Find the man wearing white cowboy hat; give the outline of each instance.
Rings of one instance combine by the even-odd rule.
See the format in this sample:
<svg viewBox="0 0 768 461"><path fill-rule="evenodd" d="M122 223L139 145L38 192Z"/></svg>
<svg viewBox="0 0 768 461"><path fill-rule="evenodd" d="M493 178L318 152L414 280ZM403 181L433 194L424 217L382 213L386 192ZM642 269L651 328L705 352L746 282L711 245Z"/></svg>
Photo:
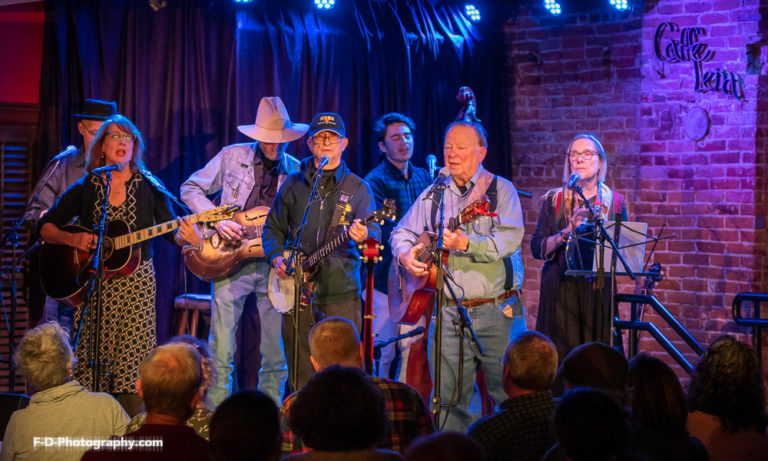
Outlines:
<svg viewBox="0 0 768 461"><path fill-rule="evenodd" d="M297 140L307 132L309 125L291 122L284 104L279 97L263 97L260 102L254 125L238 125L238 130L257 142L230 145L225 147L201 169L193 174L181 187L181 199L196 213L215 207L207 196L221 192L221 205L238 205L242 211L258 206L270 206L280 186L289 174L298 171L299 161L285 152L288 142ZM235 331L243 310L246 297L252 292L256 294L261 327L261 368L259 372L259 389L279 403L282 397L287 370L280 339L281 316L271 305L266 295L269 265L260 257L227 277L213 281L213 303L209 343L214 355L216 373L208 393L208 406L214 410L232 391L234 365L233 358L236 346ZM236 240L242 237L241 226L232 220L215 223L216 231L225 239Z"/></svg>

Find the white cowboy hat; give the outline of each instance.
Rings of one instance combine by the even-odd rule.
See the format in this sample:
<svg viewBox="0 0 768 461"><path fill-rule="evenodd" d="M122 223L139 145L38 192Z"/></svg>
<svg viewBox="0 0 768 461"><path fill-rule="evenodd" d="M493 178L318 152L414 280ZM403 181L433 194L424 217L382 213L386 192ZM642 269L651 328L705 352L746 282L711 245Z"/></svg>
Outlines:
<svg viewBox="0 0 768 461"><path fill-rule="evenodd" d="M250 125L239 125L238 130L244 134L258 141L269 143L282 143L294 141L303 136L309 128L308 124L294 123L291 122L286 109L283 103L279 97L265 97L261 99L254 124Z"/></svg>

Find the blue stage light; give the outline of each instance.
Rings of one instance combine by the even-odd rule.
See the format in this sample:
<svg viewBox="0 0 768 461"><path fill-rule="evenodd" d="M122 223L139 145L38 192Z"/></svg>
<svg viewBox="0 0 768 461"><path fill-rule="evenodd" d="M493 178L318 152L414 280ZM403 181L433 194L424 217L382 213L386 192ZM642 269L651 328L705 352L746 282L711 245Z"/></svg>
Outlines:
<svg viewBox="0 0 768 461"><path fill-rule="evenodd" d="M232 0L235 2L233 3L241 4L245 4L250 3L254 0Z"/></svg>
<svg viewBox="0 0 768 461"><path fill-rule="evenodd" d="M325 10L332 8L335 4L335 0L314 0L315 5L318 9Z"/></svg>
<svg viewBox="0 0 768 461"><path fill-rule="evenodd" d="M609 0L610 5L620 11L626 11L629 9L629 5L628 0Z"/></svg>
<svg viewBox="0 0 768 461"><path fill-rule="evenodd" d="M560 15L562 12L561 5L555 0L544 0L544 6L547 11L553 15Z"/></svg>
<svg viewBox="0 0 768 461"><path fill-rule="evenodd" d="M481 18L481 16L479 10L472 4L466 4L465 7L465 12L468 18L473 22L479 22Z"/></svg>

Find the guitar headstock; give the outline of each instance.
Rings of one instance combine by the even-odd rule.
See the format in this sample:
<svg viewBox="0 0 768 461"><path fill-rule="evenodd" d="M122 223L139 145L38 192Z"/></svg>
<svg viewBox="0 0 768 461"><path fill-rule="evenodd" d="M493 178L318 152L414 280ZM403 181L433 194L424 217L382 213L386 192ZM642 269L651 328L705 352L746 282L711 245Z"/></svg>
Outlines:
<svg viewBox="0 0 768 461"><path fill-rule="evenodd" d="M229 206L221 206L199 213L189 216L190 220L195 223L200 222L212 222L225 220L233 218L234 214L238 211L240 207L236 205Z"/></svg>
<svg viewBox="0 0 768 461"><path fill-rule="evenodd" d="M383 245L380 244L380 242L373 238L369 238L357 245L361 255L360 258L364 264L369 262L369 261L375 264L384 258L380 256L380 250L384 249Z"/></svg>
<svg viewBox="0 0 768 461"><path fill-rule="evenodd" d="M467 223L473 221L481 216L485 216L494 217L498 214L494 212L490 212L490 201L487 195L486 195L464 208L460 214L460 223Z"/></svg>
<svg viewBox="0 0 768 461"><path fill-rule="evenodd" d="M383 224L384 220L390 220L394 221L396 217L396 207L394 199L384 199L383 206L379 209L374 211L369 217L365 219L365 223L372 222L378 222L379 224Z"/></svg>

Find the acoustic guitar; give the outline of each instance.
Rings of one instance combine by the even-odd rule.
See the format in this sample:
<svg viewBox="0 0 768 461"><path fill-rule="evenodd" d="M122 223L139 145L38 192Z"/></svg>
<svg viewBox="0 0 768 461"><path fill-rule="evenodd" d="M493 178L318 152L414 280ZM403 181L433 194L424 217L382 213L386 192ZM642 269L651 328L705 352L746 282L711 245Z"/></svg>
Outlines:
<svg viewBox="0 0 768 461"><path fill-rule="evenodd" d="M424 245L415 256L418 260L429 265L427 276L415 277L400 267L400 282L401 304L390 303L390 314L393 321L409 324L414 324L418 322L428 306L434 303L435 290L437 274L436 265L432 259L434 254L437 237L435 233L425 231L420 234L416 242ZM466 207L461 211L458 217L451 218L448 223L448 229L453 232L462 224L471 222L482 216L496 216L496 213L489 212L490 202L487 196L484 196ZM447 264L448 251L443 253L443 263Z"/></svg>
<svg viewBox="0 0 768 461"><path fill-rule="evenodd" d="M273 268L270 268L267 294L273 306L280 312L284 314L290 312L294 306L294 277L282 279ZM339 233L321 247L308 256L301 258L301 267L304 283L311 283L317 264L337 248L349 240L349 235L347 231ZM395 220L395 202L391 199L385 199L381 209L376 210L369 216L361 221L361 224L366 225L371 222L383 223L384 219Z"/></svg>
<svg viewBox="0 0 768 461"><path fill-rule="evenodd" d="M263 227L270 207L258 206L245 211L234 213L232 220L241 225L243 238L239 240L229 240L223 237L214 229L205 229L202 246L193 245L184 247L183 252L185 265L192 273L203 280L208 281L228 276L237 271L250 260L263 257L262 237Z"/></svg>
<svg viewBox="0 0 768 461"><path fill-rule="evenodd" d="M79 306L85 302L88 282L94 270L92 266L94 252L85 251L66 245L44 243L40 248L40 274L43 291L50 297L71 306ZM141 249L133 246L139 243L176 230L180 226L176 220L170 221L137 231L131 232L130 227L124 221L116 219L108 222L103 242L105 278L129 275L135 271L141 260ZM200 213L186 216L191 223L208 222L231 219L237 207L223 206ZM67 225L60 228L67 232L94 232L90 229L76 225Z"/></svg>

